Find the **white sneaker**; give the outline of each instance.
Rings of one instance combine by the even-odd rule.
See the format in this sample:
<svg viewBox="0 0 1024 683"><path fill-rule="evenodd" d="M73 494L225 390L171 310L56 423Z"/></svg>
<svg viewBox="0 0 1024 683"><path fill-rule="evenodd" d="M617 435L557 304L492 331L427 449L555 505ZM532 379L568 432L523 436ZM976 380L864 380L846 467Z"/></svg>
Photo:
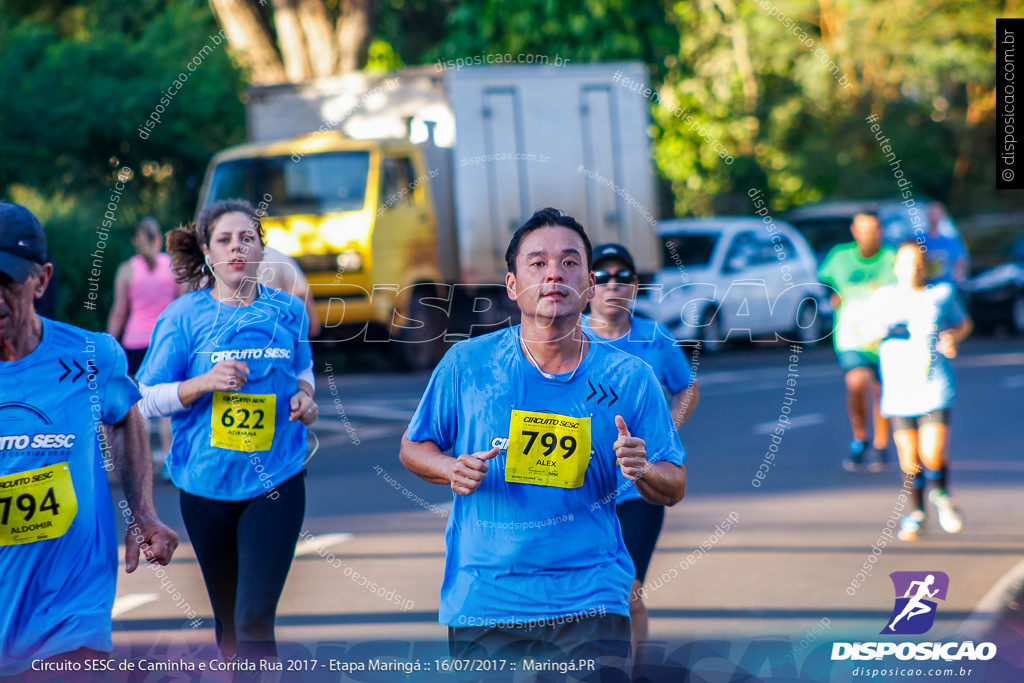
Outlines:
<svg viewBox="0 0 1024 683"><path fill-rule="evenodd" d="M959 533L963 527L963 518L961 513L955 506L951 497L948 493L932 489L929 493L929 501L936 507L940 527L948 533L952 534Z"/></svg>
<svg viewBox="0 0 1024 683"><path fill-rule="evenodd" d="M925 520L925 513L921 510L916 510L909 515L905 516L901 522L898 538L903 541L916 541L920 533L923 524Z"/></svg>

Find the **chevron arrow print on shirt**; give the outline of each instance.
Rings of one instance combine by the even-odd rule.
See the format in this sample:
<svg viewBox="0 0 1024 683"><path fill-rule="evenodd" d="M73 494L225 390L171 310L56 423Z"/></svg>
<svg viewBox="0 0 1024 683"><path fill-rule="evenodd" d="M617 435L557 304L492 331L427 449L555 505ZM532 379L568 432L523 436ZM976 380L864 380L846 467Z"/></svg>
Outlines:
<svg viewBox="0 0 1024 683"><path fill-rule="evenodd" d="M610 385L607 389L599 382L596 389L592 382L588 379L588 384L592 390L586 400L588 401L592 399L598 392L600 389L601 396L597 399L597 403L600 404L610 395L612 398L607 405L610 406L620 398Z"/></svg>
<svg viewBox="0 0 1024 683"><path fill-rule="evenodd" d="M71 383L76 382L87 371L76 360L72 360L72 365L77 369L77 373L71 378ZM64 370L63 374L59 377L59 382L63 382L74 370L61 359L57 359L59 363ZM99 372L91 360L86 362L90 373L87 378L88 381L93 380Z"/></svg>

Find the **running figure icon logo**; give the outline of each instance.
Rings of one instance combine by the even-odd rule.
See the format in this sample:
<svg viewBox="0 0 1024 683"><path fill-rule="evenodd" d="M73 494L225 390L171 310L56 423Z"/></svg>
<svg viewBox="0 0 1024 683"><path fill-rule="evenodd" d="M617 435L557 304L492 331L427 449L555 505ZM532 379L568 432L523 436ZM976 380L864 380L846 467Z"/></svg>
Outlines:
<svg viewBox="0 0 1024 683"><path fill-rule="evenodd" d="M946 600L949 583L948 575L939 571L898 571L890 574L894 587L896 597L894 607L888 623L880 634L925 634L932 626L936 617L937 604L933 599Z"/></svg>

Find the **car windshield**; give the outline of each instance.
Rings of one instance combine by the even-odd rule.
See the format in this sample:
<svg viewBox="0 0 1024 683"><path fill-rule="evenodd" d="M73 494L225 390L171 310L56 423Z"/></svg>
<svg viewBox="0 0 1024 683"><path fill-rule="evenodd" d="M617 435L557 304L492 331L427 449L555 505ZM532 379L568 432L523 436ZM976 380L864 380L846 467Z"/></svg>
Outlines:
<svg viewBox="0 0 1024 683"><path fill-rule="evenodd" d="M853 241L850 229L852 222L852 217L848 216L800 219L790 219L790 223L803 235L815 253L820 258L827 254L833 247Z"/></svg>
<svg viewBox="0 0 1024 683"><path fill-rule="evenodd" d="M662 235L662 245L663 249L662 258L664 268L669 268L685 266L690 267L704 267L710 264L715 245L720 237L720 233L714 232L703 233L687 232Z"/></svg>
<svg viewBox="0 0 1024 683"><path fill-rule="evenodd" d="M279 216L308 213L322 213L359 210L364 206L369 167L369 153L364 151L313 153L295 163L290 156L261 157L221 162L215 167L205 200L207 205L222 199L244 198L256 206L270 195L268 215Z"/></svg>

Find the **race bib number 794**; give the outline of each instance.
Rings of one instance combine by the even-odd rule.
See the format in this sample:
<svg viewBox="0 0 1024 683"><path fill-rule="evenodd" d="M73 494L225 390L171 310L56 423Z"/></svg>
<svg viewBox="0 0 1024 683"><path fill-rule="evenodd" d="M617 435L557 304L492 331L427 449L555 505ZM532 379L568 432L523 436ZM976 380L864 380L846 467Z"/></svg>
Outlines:
<svg viewBox="0 0 1024 683"><path fill-rule="evenodd" d="M511 421L506 459L505 478L507 482L552 486L571 489L582 486L591 451L591 418L576 418L553 414L513 410Z"/></svg>
<svg viewBox="0 0 1024 683"><path fill-rule="evenodd" d="M0 546L20 545L63 536L70 527L77 513L78 507L68 463L64 462L42 468L0 477Z"/></svg>

